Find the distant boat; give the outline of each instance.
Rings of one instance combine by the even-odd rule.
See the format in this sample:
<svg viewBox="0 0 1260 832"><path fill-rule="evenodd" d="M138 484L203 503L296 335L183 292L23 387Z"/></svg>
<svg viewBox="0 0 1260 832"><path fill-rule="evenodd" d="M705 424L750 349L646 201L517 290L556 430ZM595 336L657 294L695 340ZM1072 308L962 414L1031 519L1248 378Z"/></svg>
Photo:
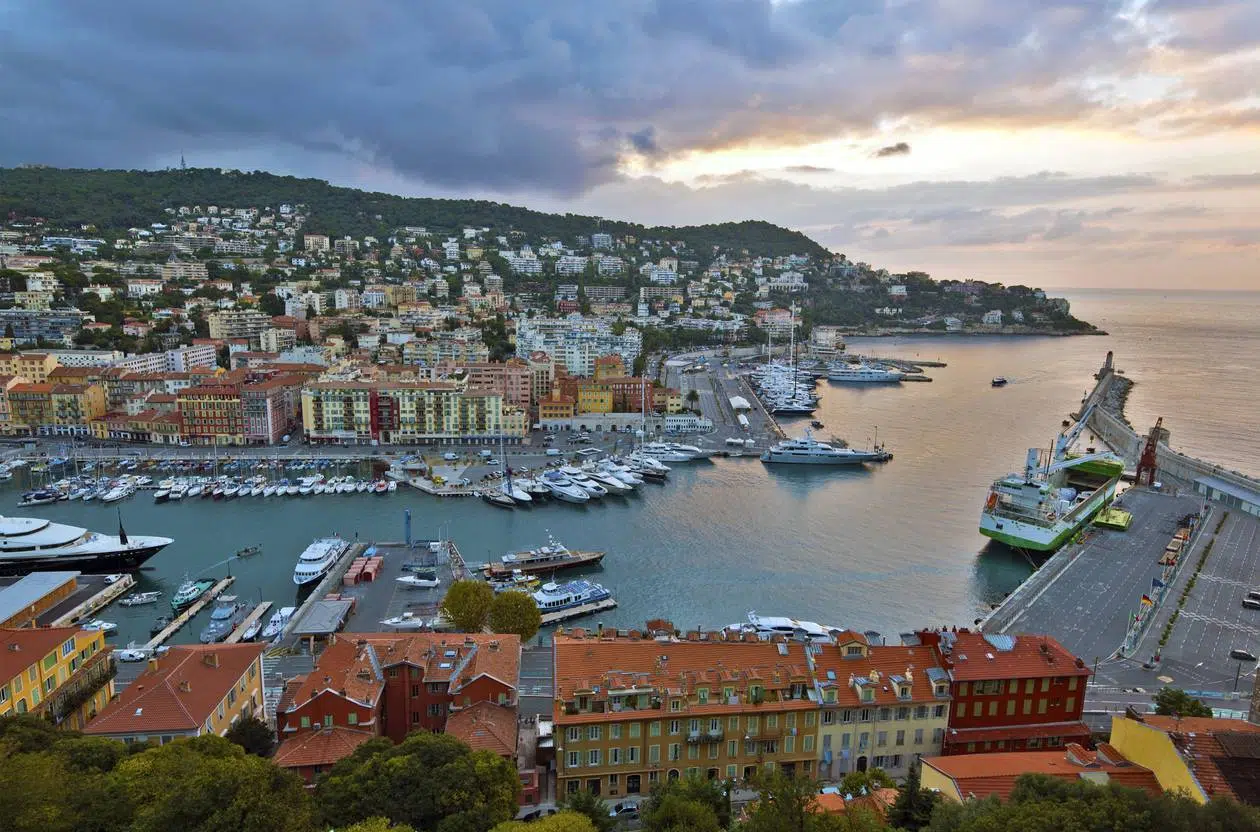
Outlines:
<svg viewBox="0 0 1260 832"><path fill-rule="evenodd" d="M380 623L386 626L398 629L420 629L426 627L426 622L423 616L418 616L409 611L397 616L383 620Z"/></svg>
<svg viewBox="0 0 1260 832"><path fill-rule="evenodd" d="M119 601L120 605L125 606L136 606L156 603L162 594L160 591L149 591L136 593L128 596Z"/></svg>
<svg viewBox="0 0 1260 832"><path fill-rule="evenodd" d="M411 588L434 588L440 586L440 580L436 578L427 578L412 574L396 577L396 582L404 586Z"/></svg>
<svg viewBox="0 0 1260 832"><path fill-rule="evenodd" d="M991 386L996 387L1000 387L1004 386L1008 384L1008 379L1002 376L998 376L993 378L991 382Z"/></svg>

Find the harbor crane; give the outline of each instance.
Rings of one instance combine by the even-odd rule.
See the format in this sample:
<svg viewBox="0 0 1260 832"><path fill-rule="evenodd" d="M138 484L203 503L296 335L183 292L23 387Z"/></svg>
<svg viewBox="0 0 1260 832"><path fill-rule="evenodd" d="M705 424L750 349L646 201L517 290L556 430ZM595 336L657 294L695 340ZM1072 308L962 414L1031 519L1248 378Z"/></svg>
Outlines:
<svg viewBox="0 0 1260 832"><path fill-rule="evenodd" d="M1149 432L1136 468L1135 477L1136 484L1141 485L1153 486L1156 480L1157 472L1157 450L1159 441L1166 438L1166 432L1162 427L1162 416L1157 419L1155 426Z"/></svg>

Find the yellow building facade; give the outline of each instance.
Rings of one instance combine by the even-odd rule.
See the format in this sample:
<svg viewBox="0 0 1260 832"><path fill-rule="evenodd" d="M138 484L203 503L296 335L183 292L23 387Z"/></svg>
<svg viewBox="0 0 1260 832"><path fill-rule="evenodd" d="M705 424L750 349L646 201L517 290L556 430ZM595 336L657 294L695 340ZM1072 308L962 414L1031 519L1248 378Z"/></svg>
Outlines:
<svg viewBox="0 0 1260 832"><path fill-rule="evenodd" d="M106 645L103 633L86 631L73 627L0 629L0 717L26 713L47 717L53 724L72 730L82 730L109 702L113 696L115 669L110 648Z"/></svg>

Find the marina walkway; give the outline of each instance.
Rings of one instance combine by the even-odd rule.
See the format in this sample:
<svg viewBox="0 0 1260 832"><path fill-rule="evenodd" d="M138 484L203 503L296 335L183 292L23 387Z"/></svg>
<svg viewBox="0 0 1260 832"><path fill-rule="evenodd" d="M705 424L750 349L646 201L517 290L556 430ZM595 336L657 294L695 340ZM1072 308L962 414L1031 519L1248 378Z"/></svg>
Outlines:
<svg viewBox="0 0 1260 832"><path fill-rule="evenodd" d="M226 576L220 580L167 626L142 647L145 651L150 651L161 645L184 626L203 609L228 588L236 579L232 576Z"/></svg>
<svg viewBox="0 0 1260 832"><path fill-rule="evenodd" d="M264 601L256 606L246 617L228 636L223 643L232 644L238 643L253 624L259 620L272 606L272 602L268 601Z"/></svg>
<svg viewBox="0 0 1260 832"><path fill-rule="evenodd" d="M1177 497L1141 489L1131 489L1122 496L1122 506L1133 514L1133 524L1126 533L1092 528L1084 544L1064 547L1014 593L982 625L983 631L995 633L1046 633L1056 638L1065 648L1091 664L1112 656L1121 646L1129 626L1130 614L1137 610L1141 595L1151 593L1152 579L1160 577L1162 569L1158 562L1180 519L1201 509L1201 500L1192 496Z"/></svg>

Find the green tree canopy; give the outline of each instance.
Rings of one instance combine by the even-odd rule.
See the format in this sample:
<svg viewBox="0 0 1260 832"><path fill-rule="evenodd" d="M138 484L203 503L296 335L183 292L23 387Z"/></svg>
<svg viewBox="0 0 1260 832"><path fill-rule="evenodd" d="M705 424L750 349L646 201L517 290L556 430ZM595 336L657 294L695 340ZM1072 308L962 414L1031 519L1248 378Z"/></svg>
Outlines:
<svg viewBox="0 0 1260 832"><path fill-rule="evenodd" d="M1154 695L1153 700L1156 707L1156 713L1160 715L1174 715L1184 717L1213 717L1211 708L1198 699L1191 696L1181 689L1166 686Z"/></svg>
<svg viewBox="0 0 1260 832"><path fill-rule="evenodd" d="M864 793L868 794L880 788L892 788L897 785L890 776L883 770L879 768L871 768L864 772L856 771L846 774L840 784L840 790L844 793L856 795Z"/></svg>
<svg viewBox="0 0 1260 832"><path fill-rule="evenodd" d="M472 633L481 632L488 622L495 599L495 591L485 582L474 578L452 582L441 604L441 610L457 631Z"/></svg>
<svg viewBox="0 0 1260 832"><path fill-rule="evenodd" d="M268 292L259 296L259 309L272 317L285 315L285 303L280 297L273 293Z"/></svg>
<svg viewBox="0 0 1260 832"><path fill-rule="evenodd" d="M595 832L609 832L617 826L616 818L611 817L608 803L598 796L587 790L580 790L575 793L566 797L562 803L563 807L569 811L584 816L593 827Z"/></svg>
<svg viewBox="0 0 1260 832"><path fill-rule="evenodd" d="M339 832L415 832L414 828L407 824L393 824L386 818L378 816L366 819L347 827Z"/></svg>
<svg viewBox="0 0 1260 832"><path fill-rule="evenodd" d="M596 828L585 815L572 811L563 811L531 822L517 821L509 821L496 825L490 832L596 832Z"/></svg>
<svg viewBox="0 0 1260 832"><path fill-rule="evenodd" d="M326 826L340 827L368 817L381 817L431 832L483 832L515 816L520 785L515 766L487 750L474 752L452 736L416 731L395 747L388 740L370 741L339 762L317 782L316 799L320 817Z"/></svg>
<svg viewBox="0 0 1260 832"><path fill-rule="evenodd" d="M497 633L509 633L519 635L522 641L527 641L537 633L541 625L541 612L530 594L522 591L507 591L494 594L488 618L490 628Z"/></svg>
<svg viewBox="0 0 1260 832"><path fill-rule="evenodd" d="M938 800L938 794L921 786L921 766L916 762L911 765L906 782L899 787L898 796L888 812L888 821L890 825L912 832L916 832L927 826L931 819L932 813Z"/></svg>
<svg viewBox="0 0 1260 832"><path fill-rule="evenodd" d="M731 821L730 801L725 786L720 782L693 775L676 780L659 782L653 785L648 799L641 807L644 829L650 832L671 832L693 828L688 824L695 824L697 829L726 829Z"/></svg>
<svg viewBox="0 0 1260 832"><path fill-rule="evenodd" d="M242 747L247 753L262 757L269 756L275 744L275 734L266 723L254 716L239 720L231 726L225 735L226 739Z"/></svg>

